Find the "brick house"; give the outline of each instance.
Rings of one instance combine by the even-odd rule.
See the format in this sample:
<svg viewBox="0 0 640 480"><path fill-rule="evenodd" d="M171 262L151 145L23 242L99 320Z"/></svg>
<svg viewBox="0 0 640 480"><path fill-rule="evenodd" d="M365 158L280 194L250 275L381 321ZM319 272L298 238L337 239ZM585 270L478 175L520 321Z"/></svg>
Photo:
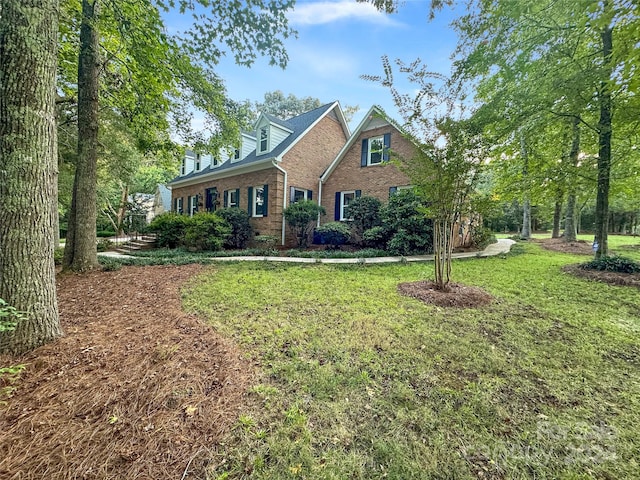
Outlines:
<svg viewBox="0 0 640 480"><path fill-rule="evenodd" d="M388 117L380 107L372 106L334 160L320 178L319 187L321 194L320 202L325 208L328 214L319 223L345 220L345 207L353 200L361 196L371 196L377 198L384 203L399 190L411 187L411 179L392 163L388 162L390 149L398 158L411 158L415 153L416 146L402 132L393 120ZM455 247L470 243L467 232L468 219L464 219L458 226L459 233Z"/></svg>
<svg viewBox="0 0 640 480"><path fill-rule="evenodd" d="M293 239L287 237L283 209L291 203L301 199L317 200L318 196L318 179L336 157L349 137L349 129L338 102L334 102L287 120L282 120L263 112L256 122L254 132L242 132L240 146L215 156L198 154L188 151L181 166L180 175L170 182L172 197L172 210L191 215L201 210L212 211L224 207L237 207L247 210L256 235L272 235L281 239L282 244L290 243Z"/></svg>
<svg viewBox="0 0 640 480"><path fill-rule="evenodd" d="M320 178L321 202L328 214L322 219L321 223L345 220L344 208L354 199L362 195L375 197L385 203L397 189L409 188L411 183L408 177L395 166L388 162L390 149L400 156L410 158L416 148L400 131L378 106L373 106L366 115L331 164Z"/></svg>

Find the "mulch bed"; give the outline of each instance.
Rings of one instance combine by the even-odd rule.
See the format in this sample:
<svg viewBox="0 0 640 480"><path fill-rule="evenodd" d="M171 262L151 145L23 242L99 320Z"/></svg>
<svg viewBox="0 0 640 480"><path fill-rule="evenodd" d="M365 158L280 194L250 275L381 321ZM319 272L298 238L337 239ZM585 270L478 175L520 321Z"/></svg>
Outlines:
<svg viewBox="0 0 640 480"><path fill-rule="evenodd" d="M430 281L418 281L414 282L399 283L398 290L400 294L420 300L425 303L441 307L471 308L475 308L487 305L495 298L479 287L469 286L450 282L448 291L439 290L434 282Z"/></svg>
<svg viewBox="0 0 640 480"><path fill-rule="evenodd" d="M548 238L546 239L534 239L533 241L542 245L542 247L548 250L564 253L584 255L593 255L592 243L582 240L578 240L570 242L566 242L561 238Z"/></svg>
<svg viewBox="0 0 640 480"><path fill-rule="evenodd" d="M562 266L562 270L570 274L578 277L601 282L613 285L624 286L630 286L640 288L640 273L621 273L605 271L591 270L581 269L577 264Z"/></svg>
<svg viewBox="0 0 640 480"><path fill-rule="evenodd" d="M217 335L199 319L184 313L180 306L179 287L203 268L197 265L180 266L127 267L115 272L95 272L83 275L58 275L58 294L62 326L66 336L19 358L0 357L0 367L23 363L28 365L6 405L0 405L0 479L202 479L213 450L229 430L246 398L247 387L252 383L254 369L233 344Z"/></svg>

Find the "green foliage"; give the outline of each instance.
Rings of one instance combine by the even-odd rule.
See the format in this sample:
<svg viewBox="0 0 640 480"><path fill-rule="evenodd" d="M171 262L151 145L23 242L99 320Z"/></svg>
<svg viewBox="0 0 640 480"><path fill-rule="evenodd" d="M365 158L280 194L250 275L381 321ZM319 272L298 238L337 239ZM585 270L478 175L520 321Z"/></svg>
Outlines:
<svg viewBox="0 0 640 480"><path fill-rule="evenodd" d="M475 226L471 228L471 244L478 249L481 250L485 248L489 245L497 242L496 238L492 231L488 228L480 226Z"/></svg>
<svg viewBox="0 0 640 480"><path fill-rule="evenodd" d="M22 319L26 317L26 313L20 312L14 307L8 304L0 297L0 332L6 332L15 330L17 323Z"/></svg>
<svg viewBox="0 0 640 480"><path fill-rule="evenodd" d="M13 392L16 388L14 385L18 380L22 372L26 369L26 365L22 364L6 367L0 367L0 405L7 403L2 399L10 397Z"/></svg>
<svg viewBox="0 0 640 480"><path fill-rule="evenodd" d="M387 250L391 255L406 255L430 253L433 247L433 234L432 221L425 215L422 202L416 193L411 190L402 190L391 196L387 204L383 205L380 210L381 225L369 229L363 232L363 243L368 246Z"/></svg>
<svg viewBox="0 0 640 480"><path fill-rule="evenodd" d="M587 270L607 271L621 273L636 273L640 272L640 263L625 257L615 255L613 256L604 256L585 263L580 264L580 268Z"/></svg>
<svg viewBox="0 0 640 480"><path fill-rule="evenodd" d="M189 217L172 212L168 212L157 216L151 222L148 227L149 231L156 233L157 243L159 247L176 248L182 244Z"/></svg>
<svg viewBox="0 0 640 480"><path fill-rule="evenodd" d="M112 247L113 243L112 241L106 238L102 238L100 239L99 239L96 245L97 251L99 252L103 252L108 250Z"/></svg>
<svg viewBox="0 0 640 480"><path fill-rule="evenodd" d="M276 255L279 253L276 247L279 242L279 238L275 236L269 235L258 235L254 237L254 242L258 250L262 252L266 255Z"/></svg>
<svg viewBox="0 0 640 480"><path fill-rule="evenodd" d="M99 256L99 262L101 266L103 271L117 271L121 269L123 264L120 260L115 258L105 257Z"/></svg>
<svg viewBox="0 0 640 480"><path fill-rule="evenodd" d="M112 230L100 230L98 231L97 232L97 237L100 238L105 238L112 237L116 236L116 232Z"/></svg>
<svg viewBox="0 0 640 480"><path fill-rule="evenodd" d="M242 249L245 248L253 233L252 227L250 223L250 218L247 212L238 208L224 208L216 212L217 215L227 221L231 227L231 231L224 244L225 247L230 248Z"/></svg>
<svg viewBox="0 0 640 480"><path fill-rule="evenodd" d="M330 222L316 228L315 231L319 238L321 244L330 246L335 249L335 248L346 243L350 237L351 231L347 224L340 222Z"/></svg>
<svg viewBox="0 0 640 480"><path fill-rule="evenodd" d="M201 212L192 216L186 224L183 243L188 248L203 251L216 251L221 249L224 243L231 232L231 227L227 221L219 216L215 213Z"/></svg>
<svg viewBox="0 0 640 480"><path fill-rule="evenodd" d="M58 247L54 249L54 264L58 266L63 264L62 263L62 262L64 254L64 247Z"/></svg>
<svg viewBox="0 0 640 480"><path fill-rule="evenodd" d="M304 200L292 204L288 207L284 209L283 213L287 223L296 236L298 247L306 247L314 225L320 215L326 215L326 210L314 201L310 200Z"/></svg>
<svg viewBox="0 0 640 480"><path fill-rule="evenodd" d="M369 196L362 196L353 200L345 209L345 216L350 219L348 222L352 230L352 238L353 242L359 245L363 245L363 236L365 231L381 225L381 216L380 211L383 203L377 198Z"/></svg>

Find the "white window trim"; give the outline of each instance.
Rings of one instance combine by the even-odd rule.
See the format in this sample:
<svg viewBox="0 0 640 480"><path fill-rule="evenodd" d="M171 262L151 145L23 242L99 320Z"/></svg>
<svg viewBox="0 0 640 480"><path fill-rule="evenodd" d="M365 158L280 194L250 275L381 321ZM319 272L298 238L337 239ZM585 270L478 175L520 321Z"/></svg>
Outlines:
<svg viewBox="0 0 640 480"><path fill-rule="evenodd" d="M308 200L308 190L295 187L293 187L293 191L292 202L295 197L296 192L303 192L303 196L302 200Z"/></svg>
<svg viewBox="0 0 640 480"><path fill-rule="evenodd" d="M182 159L181 169L180 171L181 176L187 175L186 174L186 157Z"/></svg>
<svg viewBox="0 0 640 480"><path fill-rule="evenodd" d="M264 217L264 213L258 214L257 213L257 205L258 189L261 189L263 194L263 203L264 201L264 186L254 186L252 190L252 217L255 218L259 218ZM263 204L263 213L264 211L264 202Z"/></svg>
<svg viewBox="0 0 640 480"><path fill-rule="evenodd" d="M263 125L265 126L260 127L258 131L257 148L257 154L261 154L269 152L270 136L270 130L268 125ZM263 129L265 131L266 137L263 141L266 141L266 146L263 150L262 145L263 140L262 138L262 133Z"/></svg>
<svg viewBox="0 0 640 480"><path fill-rule="evenodd" d="M232 196L235 192L236 194L236 189L231 189L227 191L227 200L226 205L227 203L227 208L238 208L239 206L239 198L236 198L236 202L234 205L232 202Z"/></svg>
<svg viewBox="0 0 640 480"><path fill-rule="evenodd" d="M194 162L194 170L195 172L199 172L201 169L202 162L201 155L197 153Z"/></svg>
<svg viewBox="0 0 640 480"><path fill-rule="evenodd" d="M367 160L367 166L373 166L380 165L384 163L384 148L385 150L384 141L384 135L376 136L368 139ZM380 150L381 158L379 162L371 163L372 149L372 143L377 140L381 141L382 145L382 149Z"/></svg>
<svg viewBox="0 0 640 480"><path fill-rule="evenodd" d="M183 212L183 199L182 197L178 197L177 199L176 206L176 213L180 213Z"/></svg>
<svg viewBox="0 0 640 480"><path fill-rule="evenodd" d="M346 219L344 214L345 206L344 199L346 194L353 194L354 201L356 197L356 193L354 189L353 191L346 191L340 192L340 221L351 220L347 218Z"/></svg>
<svg viewBox="0 0 640 480"><path fill-rule="evenodd" d="M189 197L189 216L193 216L195 212L194 211L197 207L197 195L195 195Z"/></svg>

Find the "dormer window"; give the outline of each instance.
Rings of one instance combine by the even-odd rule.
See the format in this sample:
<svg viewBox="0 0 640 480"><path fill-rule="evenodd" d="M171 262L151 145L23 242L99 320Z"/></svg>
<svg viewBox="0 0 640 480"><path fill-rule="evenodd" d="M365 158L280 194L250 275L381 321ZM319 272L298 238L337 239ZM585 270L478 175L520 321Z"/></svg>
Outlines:
<svg viewBox="0 0 640 480"><path fill-rule="evenodd" d="M197 153L199 154L196 154L195 165L195 172L200 171L201 167L201 154Z"/></svg>
<svg viewBox="0 0 640 480"><path fill-rule="evenodd" d="M259 153L264 153L268 151L268 126L264 126L260 128L259 139Z"/></svg>
<svg viewBox="0 0 640 480"><path fill-rule="evenodd" d="M240 149L238 148L237 147L234 151L234 160L236 160L240 159Z"/></svg>
<svg viewBox="0 0 640 480"><path fill-rule="evenodd" d="M186 173L186 158L183 158L182 161L180 171L180 173L183 177Z"/></svg>

